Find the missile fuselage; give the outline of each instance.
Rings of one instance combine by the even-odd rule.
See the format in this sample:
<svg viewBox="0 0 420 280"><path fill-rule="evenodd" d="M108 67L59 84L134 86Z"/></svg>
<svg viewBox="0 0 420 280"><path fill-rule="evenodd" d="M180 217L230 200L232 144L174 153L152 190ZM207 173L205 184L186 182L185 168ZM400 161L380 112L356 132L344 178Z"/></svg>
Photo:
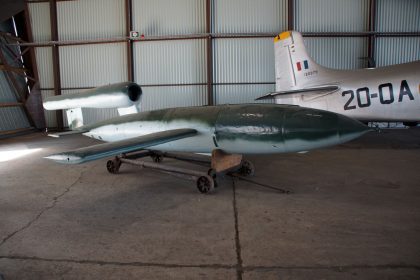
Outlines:
<svg viewBox="0 0 420 280"><path fill-rule="evenodd" d="M108 142L112 142L140 136L156 132L175 129L190 128L195 129L198 133L194 136L150 147L151 150L203 153L210 153L215 149L221 149L229 153L252 154L260 154L294 152L304 151L339 144L353 139L367 132L369 128L357 121L335 113L321 110L304 108L297 106L266 104L246 104L242 105L228 105L176 108L158 110L122 116L83 127L87 131L84 135Z"/></svg>

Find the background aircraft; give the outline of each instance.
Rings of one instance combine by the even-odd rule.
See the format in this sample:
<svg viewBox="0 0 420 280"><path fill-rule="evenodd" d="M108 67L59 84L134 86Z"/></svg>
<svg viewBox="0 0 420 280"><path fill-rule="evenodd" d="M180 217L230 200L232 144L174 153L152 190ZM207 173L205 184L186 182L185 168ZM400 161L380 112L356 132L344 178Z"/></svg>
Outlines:
<svg viewBox="0 0 420 280"><path fill-rule="evenodd" d="M407 125L416 125L420 120L420 61L372 69L350 70L336 70L326 68L316 63L308 54L305 48L303 39L300 33L295 31L287 31L280 34L274 39L275 61L276 91L256 99L258 100L272 98L279 104L292 104L331 111L349 116L365 122L372 121L382 121L403 122Z"/></svg>
<svg viewBox="0 0 420 280"><path fill-rule="evenodd" d="M83 126L79 117L76 124L80 126L73 131L64 133L82 133L87 136L109 142L45 157L60 163L76 164L98 159L145 150L164 152L168 151L212 154L211 163L216 173L240 166L243 154L263 154L297 152L339 144L353 139L367 132L369 128L356 120L331 112L290 105L262 104L245 104L241 105L228 105L193 107L175 108L128 114L94 124ZM112 107L138 108L141 98L141 89L136 83L123 83L90 90L84 93L51 97L44 101L44 108L53 110L62 109L69 111L79 111L81 107L101 108ZM120 163L109 161L108 170L113 173ZM200 192L208 192L210 187L204 187L197 182ZM69 125L76 123L71 112L68 115ZM127 110L123 110L120 114L125 114Z"/></svg>

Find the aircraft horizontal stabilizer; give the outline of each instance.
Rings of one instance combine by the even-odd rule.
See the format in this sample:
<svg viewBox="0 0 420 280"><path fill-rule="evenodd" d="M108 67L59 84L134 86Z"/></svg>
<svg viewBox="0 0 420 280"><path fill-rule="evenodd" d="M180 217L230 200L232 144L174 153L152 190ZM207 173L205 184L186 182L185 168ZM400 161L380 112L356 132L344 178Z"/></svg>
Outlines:
<svg viewBox="0 0 420 280"><path fill-rule="evenodd" d="M64 132L47 134L47 136L51 137L58 138L62 136L73 135L77 134L81 134L90 131L86 129L78 129L76 130L66 131Z"/></svg>
<svg viewBox="0 0 420 280"><path fill-rule="evenodd" d="M295 94L298 93L311 93L316 92L326 94L324 93L334 92L338 90L340 86L333 85L329 85L327 86L322 86L309 88L297 89L296 90L280 91L272 92L260 97L259 97L254 100L260 100L271 99L279 95Z"/></svg>
<svg viewBox="0 0 420 280"><path fill-rule="evenodd" d="M173 130L168 130L149 134L119 141L95 145L78 149L71 151L55 154L45 157L46 158L60 163L73 164L77 164L85 162L113 156L124 153L137 151L149 147L193 136L198 132L194 129L175 129Z"/></svg>

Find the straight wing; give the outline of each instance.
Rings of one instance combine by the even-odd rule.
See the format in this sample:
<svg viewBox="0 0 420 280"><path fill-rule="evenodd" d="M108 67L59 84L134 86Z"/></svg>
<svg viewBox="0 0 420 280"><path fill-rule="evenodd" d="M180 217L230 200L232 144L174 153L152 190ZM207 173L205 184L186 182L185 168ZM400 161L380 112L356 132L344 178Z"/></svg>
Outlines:
<svg viewBox="0 0 420 280"><path fill-rule="evenodd" d="M333 92L339 89L339 86L333 85L329 85L327 86L323 86L308 88L293 90L272 92L260 97L259 97L254 100L258 100L271 99L278 95L283 95L301 93L308 93L317 92L325 94L327 92Z"/></svg>
<svg viewBox="0 0 420 280"><path fill-rule="evenodd" d="M46 158L60 163L73 164L77 164L99 159L106 157L109 157L124 153L136 151L149 147L173 141L184 138L190 137L197 134L196 129L176 129L172 130L168 130L149 134L119 141L100 144L82 148L71 151L55 154L45 157Z"/></svg>

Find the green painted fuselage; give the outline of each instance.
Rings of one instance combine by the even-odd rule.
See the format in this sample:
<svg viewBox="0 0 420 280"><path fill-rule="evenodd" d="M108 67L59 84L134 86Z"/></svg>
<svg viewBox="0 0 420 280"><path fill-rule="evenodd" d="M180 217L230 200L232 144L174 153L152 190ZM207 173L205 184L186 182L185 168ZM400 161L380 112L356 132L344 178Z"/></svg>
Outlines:
<svg viewBox="0 0 420 280"><path fill-rule="evenodd" d="M117 141L161 131L183 128L191 128L198 131L197 135L187 138L151 147L150 149L165 151L176 151L202 153L209 153L215 149L221 149L229 153L253 154L276 153L303 151L342 143L356 138L369 130L366 126L357 121L335 113L325 111L294 106L269 104L246 104L242 105L228 105L176 108L158 110L122 116L84 127L82 128L90 131L84 135L109 142Z"/></svg>

